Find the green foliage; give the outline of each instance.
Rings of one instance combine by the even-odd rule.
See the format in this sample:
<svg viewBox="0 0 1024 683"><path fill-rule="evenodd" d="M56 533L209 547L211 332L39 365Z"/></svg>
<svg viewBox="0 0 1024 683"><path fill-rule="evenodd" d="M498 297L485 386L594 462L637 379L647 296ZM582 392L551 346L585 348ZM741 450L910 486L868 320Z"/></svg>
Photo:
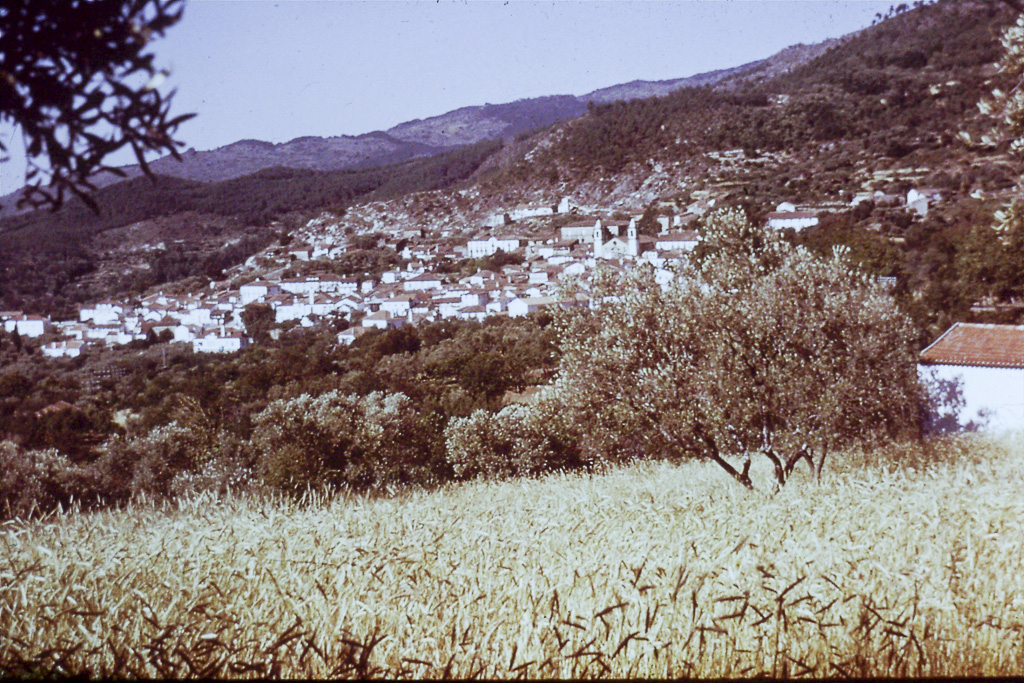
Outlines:
<svg viewBox="0 0 1024 683"><path fill-rule="evenodd" d="M865 273L881 276L897 276L903 264L903 253L879 232L871 231L858 224L851 213L823 215L818 225L801 231L797 236L796 242L821 255L828 255L837 245L845 248L850 259Z"/></svg>
<svg viewBox="0 0 1024 683"><path fill-rule="evenodd" d="M251 336L256 343L264 343L269 340L269 330L275 322L275 311L269 304L261 303L250 303L242 310L241 319L245 327L246 333Z"/></svg>
<svg viewBox="0 0 1024 683"><path fill-rule="evenodd" d="M67 510L75 502L87 507L96 502L104 491L101 481L94 468L74 464L54 450L26 450L9 441L0 441L0 519L14 517L27 518L53 511L60 507Z"/></svg>
<svg viewBox="0 0 1024 683"><path fill-rule="evenodd" d="M582 440L579 428L556 403L542 401L531 405L511 405L496 413L478 410L466 417L453 419L445 430L447 457L455 476L461 479L469 479L477 477L498 478L529 476L560 469L575 470L595 464L581 450Z"/></svg>
<svg viewBox="0 0 1024 683"><path fill-rule="evenodd" d="M661 232L661 225L658 221L659 211L653 206L646 209L636 225L638 234L652 237L656 237Z"/></svg>
<svg viewBox="0 0 1024 683"><path fill-rule="evenodd" d="M23 442L15 459L21 464L10 470L11 491L17 488L15 472L34 472L25 453L54 453L37 478L53 484L25 488L25 503L38 494L43 510L73 497L84 505L117 504L142 494L151 499L174 498L188 491L227 491L272 486L341 485L364 488L404 484L430 485L452 479L452 470L445 457L445 428L451 418L466 416L479 409L499 410L507 390L519 391L546 378L557 360L553 328L540 318L490 319L484 323L449 321L366 334L350 347L338 347L333 331L325 327L298 329L230 356L195 354L182 345L159 345L138 349L108 349L101 354L58 360L18 355L9 364L10 344L0 350L0 438ZM319 466L311 446L294 458L274 456L272 419L262 415L272 403L279 412L296 400L314 403L332 392L338 405L349 406L358 415L349 450L332 436L324 436L336 455L333 465ZM291 414L293 433L310 434L300 412ZM65 411L36 413L59 400L74 405ZM284 454L303 442L280 437ZM323 414L323 424L335 424L341 414ZM95 496L77 482L97 482ZM114 424L115 413L128 420L126 429Z"/></svg>
<svg viewBox="0 0 1024 683"><path fill-rule="evenodd" d="M421 417L407 395L375 392L362 397L332 391L315 398L305 394L292 399L274 401L254 419L252 442L259 470L265 482L278 489L294 491L311 486L344 486L359 490L403 483L431 484L439 468Z"/></svg>
<svg viewBox="0 0 1024 683"><path fill-rule="evenodd" d="M956 255L956 270L961 278L963 285L973 299L985 298L1000 301L1019 299L1024 295L1024 203L1016 198L1009 206L997 213L995 226L979 224L974 227L960 246Z"/></svg>

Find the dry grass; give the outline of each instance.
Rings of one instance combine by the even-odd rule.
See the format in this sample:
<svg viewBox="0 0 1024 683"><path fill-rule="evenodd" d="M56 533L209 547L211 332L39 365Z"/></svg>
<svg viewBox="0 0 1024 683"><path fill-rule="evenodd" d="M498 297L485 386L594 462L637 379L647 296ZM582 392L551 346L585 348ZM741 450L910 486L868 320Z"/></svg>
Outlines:
<svg viewBox="0 0 1024 683"><path fill-rule="evenodd" d="M537 481L476 484L384 500L342 499L308 505L272 501L196 499L170 511L147 508L0 526L0 675L228 676L555 677L1019 675L1024 672L1024 452L1019 439L996 448L978 443L966 461L899 470L878 466L834 465L821 484L795 480L777 496L745 491L712 466L655 464L620 469L596 477L554 476Z"/></svg>

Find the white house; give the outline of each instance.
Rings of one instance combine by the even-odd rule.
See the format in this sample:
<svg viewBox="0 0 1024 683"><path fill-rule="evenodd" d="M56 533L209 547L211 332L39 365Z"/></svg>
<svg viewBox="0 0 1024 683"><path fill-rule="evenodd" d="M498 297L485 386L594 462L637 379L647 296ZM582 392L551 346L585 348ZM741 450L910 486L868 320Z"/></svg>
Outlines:
<svg viewBox="0 0 1024 683"><path fill-rule="evenodd" d="M385 311L396 317L406 317L411 309L413 304L417 299L416 295L410 294L401 294L389 299L382 301L380 305L380 310Z"/></svg>
<svg viewBox="0 0 1024 683"><path fill-rule="evenodd" d="M86 322L91 321L95 324L109 324L117 321L125 309L117 303L101 302L92 307L80 307L79 312L80 322Z"/></svg>
<svg viewBox="0 0 1024 683"><path fill-rule="evenodd" d="M930 203L942 200L941 192L937 189L933 188L909 189L906 200L907 208L914 211L919 215L923 217L927 216Z"/></svg>
<svg viewBox="0 0 1024 683"><path fill-rule="evenodd" d="M421 291L435 289L442 289L442 279L438 276L425 273L402 282L404 291Z"/></svg>
<svg viewBox="0 0 1024 683"><path fill-rule="evenodd" d="M304 295L314 294L323 290L320 278L315 276L312 276L300 279L298 278L283 280L281 281L280 286L282 290L293 294Z"/></svg>
<svg viewBox="0 0 1024 683"><path fill-rule="evenodd" d="M3 322L3 327L8 333L16 331L20 336L32 338L42 336L47 325L47 320L40 316L32 315L26 315L18 313L5 318Z"/></svg>
<svg viewBox="0 0 1024 683"><path fill-rule="evenodd" d="M797 231L817 225L819 221L817 214L813 212L805 211L777 211L768 214L768 227L776 230L787 229L793 229ZM779 206L789 207L784 204Z"/></svg>
<svg viewBox="0 0 1024 683"><path fill-rule="evenodd" d="M658 251L692 251L700 241L696 231L690 230L667 233L659 236L655 242L655 249Z"/></svg>
<svg viewBox="0 0 1024 683"><path fill-rule="evenodd" d="M489 314L485 307L486 306L469 306L459 309L456 314L456 317L462 320L473 320L481 323Z"/></svg>
<svg viewBox="0 0 1024 683"><path fill-rule="evenodd" d="M358 280L352 279L345 279L330 275L322 275L318 277L318 285L317 292L341 294L354 294L358 292L360 288L360 284Z"/></svg>
<svg viewBox="0 0 1024 683"><path fill-rule="evenodd" d="M396 328L402 327L407 323L407 318L393 316L385 310L382 310L367 316L361 321L361 325L366 328L374 327L379 329Z"/></svg>
<svg viewBox="0 0 1024 683"><path fill-rule="evenodd" d="M350 345L358 338L368 331L368 327L359 326L348 328L337 335L338 344Z"/></svg>
<svg viewBox="0 0 1024 683"><path fill-rule="evenodd" d="M44 356L55 358L67 357L72 358L77 357L81 354L81 350L85 344L81 341L70 340L54 341L42 347L41 350Z"/></svg>
<svg viewBox="0 0 1024 683"><path fill-rule="evenodd" d="M554 296L536 296L534 297L525 297L517 298L508 303L507 309L509 317L522 317L546 307L558 304L565 306L569 306L573 305L570 300L564 300Z"/></svg>
<svg viewBox="0 0 1024 683"><path fill-rule="evenodd" d="M560 229L561 241L581 241L587 243L593 241L594 225L585 225L565 226Z"/></svg>
<svg viewBox="0 0 1024 683"><path fill-rule="evenodd" d="M920 376L959 381L965 404L959 415L959 423L965 426L972 422L990 431L1024 430L1024 325L1003 325L957 323L921 353L918 368Z"/></svg>
<svg viewBox="0 0 1024 683"><path fill-rule="evenodd" d="M243 285L239 288L240 302L243 307L251 303L261 301L266 297L275 295L280 293L281 289L277 284L261 280L257 280L253 282Z"/></svg>
<svg viewBox="0 0 1024 683"><path fill-rule="evenodd" d="M470 240L467 244L467 254L469 258L480 258L492 255L501 250L510 253L518 249L520 245L520 239L515 237L501 238L492 236L485 240Z"/></svg>
<svg viewBox="0 0 1024 683"><path fill-rule="evenodd" d="M204 336L192 339L193 353L228 353L237 351L249 345L250 340L241 333L235 330L226 330L222 327L208 331Z"/></svg>

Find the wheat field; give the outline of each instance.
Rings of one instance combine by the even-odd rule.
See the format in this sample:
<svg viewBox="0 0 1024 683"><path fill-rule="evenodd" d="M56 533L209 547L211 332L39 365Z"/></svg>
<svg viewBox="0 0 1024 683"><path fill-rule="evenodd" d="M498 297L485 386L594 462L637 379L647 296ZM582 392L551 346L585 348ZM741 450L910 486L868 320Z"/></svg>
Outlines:
<svg viewBox="0 0 1024 683"><path fill-rule="evenodd" d="M1024 674L1024 448L1018 439L998 445L973 441L960 457L915 467L833 461L819 484L805 474L776 495L744 490L711 465L646 463L592 475L555 475L536 480L475 483L378 499L343 496L294 502L269 499L200 497L169 507L146 505L92 515L68 513L32 523L10 522L0 526L0 676L256 677L575 678L584 677L943 676Z"/></svg>

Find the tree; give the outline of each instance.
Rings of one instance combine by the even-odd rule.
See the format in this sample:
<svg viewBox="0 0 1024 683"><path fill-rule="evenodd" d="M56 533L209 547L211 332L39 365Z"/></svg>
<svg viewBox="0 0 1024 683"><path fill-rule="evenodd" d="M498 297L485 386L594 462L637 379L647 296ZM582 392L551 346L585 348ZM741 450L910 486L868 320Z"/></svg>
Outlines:
<svg viewBox="0 0 1024 683"><path fill-rule="evenodd" d="M307 394L271 402L266 409L254 417L251 444L257 459L257 466L266 483L282 490L301 490L308 486L344 486L363 489L405 483L428 484L435 481L444 457L433 452L432 426L417 411L409 397L400 393L373 392L363 397L331 391L314 398Z"/></svg>
<svg viewBox="0 0 1024 683"><path fill-rule="evenodd" d="M956 269L962 281L961 285L974 301L987 296L999 300L1017 299L1024 296L1024 218L1024 204L1018 199L1013 199L1010 204L995 213L996 225L976 224L962 242L956 254Z"/></svg>
<svg viewBox="0 0 1024 683"><path fill-rule="evenodd" d="M782 487L802 459L820 475L827 454L845 446L915 433L919 399L912 326L884 290L850 265L843 249L824 260L768 231L752 227L739 211L714 213L706 222L702 263L686 266L664 288L656 284L652 270L639 269L627 283L610 283L598 289L596 300L609 301L598 311L562 311L558 320L563 356L553 393L583 426L585 437L611 455L642 456L663 453L715 462L743 486L753 488L750 472L752 455L761 455L772 463L776 487Z"/></svg>
<svg viewBox="0 0 1024 683"><path fill-rule="evenodd" d="M967 271L977 274L984 270L983 284L995 289L996 296L1022 296L1022 278L1019 257L1024 250L1022 232L1024 221L1024 204L1021 200L1024 184L1018 176L1012 199L1000 210L995 213L992 230L975 230L974 245L964 259L969 263ZM1003 0L1020 14L1014 23L1005 30L1001 41L1005 52L997 66L1008 88L993 90L992 98L979 101L979 107L983 113L996 117L996 124L991 134L983 142L991 143L994 138L1009 139L1011 152L1020 160L1024 153L1024 4ZM978 251L999 251L992 255L1000 262L995 265L987 265L976 258ZM987 245L979 244L994 237L995 241ZM971 136L962 135L969 143Z"/></svg>
<svg viewBox="0 0 1024 683"><path fill-rule="evenodd" d="M661 224L658 220L659 212L656 207L652 205L645 210L641 218L637 223L637 228L638 234L653 237L658 236L661 231Z"/></svg>
<svg viewBox="0 0 1024 683"><path fill-rule="evenodd" d="M25 138L29 165L25 181L31 181L20 204L58 208L69 191L96 209L89 193L95 189L89 178L98 171L123 172L102 163L108 155L127 146L132 149L146 175L152 175L144 157L146 152L168 152L178 158L178 143L170 137L191 114L170 118L169 109L173 92L165 96L157 88L167 73L154 67L153 54L145 51L148 44L180 20L184 0L9 0L0 7L0 121L20 126ZM40 186L48 179L49 188ZM0 152L7 151L0 141Z"/></svg>
<svg viewBox="0 0 1024 683"><path fill-rule="evenodd" d="M276 317L274 310L269 304L259 303L251 303L245 306L241 314L241 319L245 327L246 332L258 343L267 341L269 337L269 330L273 327Z"/></svg>

